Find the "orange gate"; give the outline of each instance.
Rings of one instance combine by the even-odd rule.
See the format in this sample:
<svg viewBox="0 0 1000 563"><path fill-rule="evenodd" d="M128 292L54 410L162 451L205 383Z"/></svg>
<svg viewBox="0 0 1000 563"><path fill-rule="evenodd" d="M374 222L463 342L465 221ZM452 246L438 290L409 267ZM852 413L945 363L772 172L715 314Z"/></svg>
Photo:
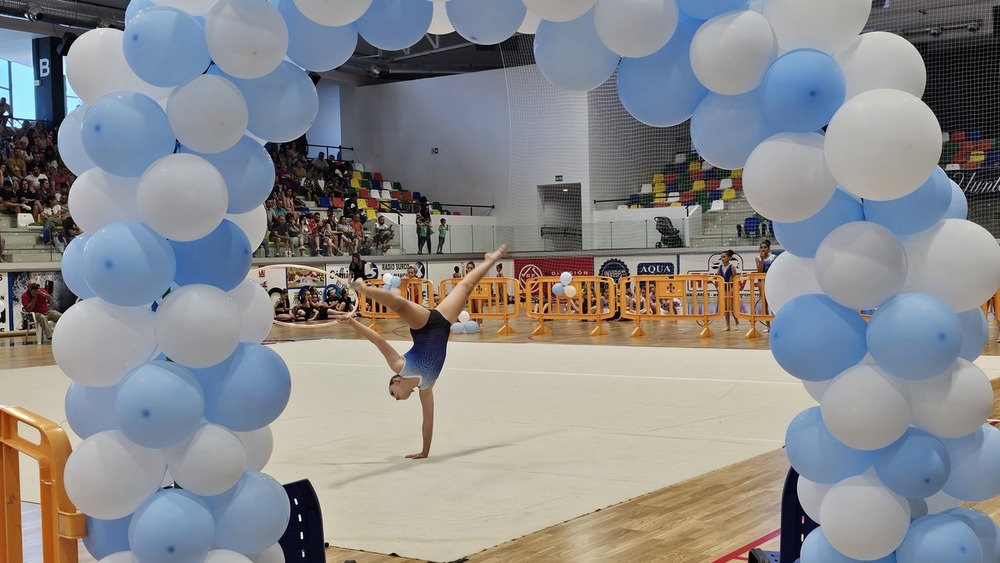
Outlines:
<svg viewBox="0 0 1000 563"><path fill-rule="evenodd" d="M714 274L685 274L681 275L638 275L619 278L619 308L622 318L635 320L636 325L631 334L634 337L644 336L645 332L641 325L641 320L692 320L705 324L700 337L709 337L714 336L708 325L712 320L721 319L725 312L719 304L725 301L726 290L722 278ZM716 309L713 313L710 305L716 305Z"/></svg>
<svg viewBox="0 0 1000 563"><path fill-rule="evenodd" d="M769 323L774 317L773 313L768 310L765 288L766 273L753 272L740 274L738 284L748 290L748 295L740 294L736 302L737 306L733 312L738 319L745 319L749 321L750 329L743 337L748 339L759 338L761 334L756 327L757 322ZM743 314L741 306L746 298L747 312Z"/></svg>
<svg viewBox="0 0 1000 563"><path fill-rule="evenodd" d="M525 281L525 294L530 302L526 312L527 316L539 322L532 335L550 334L551 330L543 324L547 320L571 320L594 321L598 324L591 332L591 336L607 335L608 333L602 322L613 317L616 311L617 295L617 286L612 278L601 276L574 276L571 285L575 290L575 296L554 295L551 287L562 282L558 276L531 278Z"/></svg>
<svg viewBox="0 0 1000 563"><path fill-rule="evenodd" d="M433 283L423 279L414 279L403 277L399 288L401 296L411 301L431 308L435 307L436 299ZM373 323L369 327L376 331L383 331L382 327L378 324L378 320L389 319L398 319L399 315L387 307L379 303L363 293L358 296L360 300L358 310L362 317L371 319ZM384 287L383 279L373 279L365 281L366 285L373 287Z"/></svg>
<svg viewBox="0 0 1000 563"><path fill-rule="evenodd" d="M496 319L502 319L503 324L496 334L504 336L517 333L509 324L509 318L516 317L520 314L520 288L516 279L503 277L488 277L480 280L469 296L467 303L467 309L472 320ZM443 298L463 279L457 278L450 278L441 281L439 285L439 295Z"/></svg>

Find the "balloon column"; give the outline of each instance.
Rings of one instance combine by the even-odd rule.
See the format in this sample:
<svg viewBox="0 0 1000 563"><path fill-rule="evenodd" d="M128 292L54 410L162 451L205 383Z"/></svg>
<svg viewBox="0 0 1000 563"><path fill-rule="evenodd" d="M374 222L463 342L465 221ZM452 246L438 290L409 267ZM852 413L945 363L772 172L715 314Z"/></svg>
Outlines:
<svg viewBox="0 0 1000 563"><path fill-rule="evenodd" d="M82 35L68 54L68 79L85 104L67 116L58 135L62 156L78 177L69 203L85 233L66 248L63 277L82 301L66 312L56 331L53 351L60 368L74 380L65 400L70 425L84 440L66 465L67 492L90 518L88 548L96 558L127 550L142 563L272 558L289 513L282 487L262 472L271 448L269 426L290 397L289 371L278 356L260 344L272 320L267 295L244 277L266 227L263 206L273 181L273 164L258 140L289 142L306 132L318 113L318 94L304 71L335 69L351 57L359 35L378 49L397 50L412 46L427 33L457 32L474 43L497 43L516 33L536 31L534 51L539 72L558 87L582 91L598 87L616 72L621 103L639 121L660 128L689 120L693 146L714 167L744 169L745 196L757 211L775 221L776 237L786 249L767 274L768 297L776 313L770 337L773 356L821 403L792 420L786 439L803 506L821 525L804 543L802 561L1000 561L997 526L984 514L955 506L1000 495L1000 432L984 424L993 400L989 381L973 361L986 343L986 320L978 308L1000 283L1000 247L988 232L967 220L964 194L937 167L942 138L935 116L920 99L926 82L924 63L913 45L887 32L861 34L872 5L865 0L735 0L257 0L132 0L124 32L100 28ZM572 277L564 274L559 289L573 298ZM867 324L858 309L876 310Z"/></svg>

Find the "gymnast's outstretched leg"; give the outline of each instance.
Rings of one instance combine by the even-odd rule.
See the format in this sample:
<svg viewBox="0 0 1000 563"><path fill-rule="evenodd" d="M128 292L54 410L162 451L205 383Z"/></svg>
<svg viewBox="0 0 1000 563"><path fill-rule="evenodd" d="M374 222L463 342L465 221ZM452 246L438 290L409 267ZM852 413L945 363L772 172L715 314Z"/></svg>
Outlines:
<svg viewBox="0 0 1000 563"><path fill-rule="evenodd" d="M420 329L427 323L429 316L429 310L421 305L381 288L367 286L358 278L352 283L352 287L359 295L363 294L371 298L378 303L392 310L411 328Z"/></svg>
<svg viewBox="0 0 1000 563"><path fill-rule="evenodd" d="M486 254L483 262L465 276L435 309L446 319L451 323L456 322L460 313L465 309L469 297L479 283L491 270L498 261L505 255L507 248L506 243L494 251Z"/></svg>

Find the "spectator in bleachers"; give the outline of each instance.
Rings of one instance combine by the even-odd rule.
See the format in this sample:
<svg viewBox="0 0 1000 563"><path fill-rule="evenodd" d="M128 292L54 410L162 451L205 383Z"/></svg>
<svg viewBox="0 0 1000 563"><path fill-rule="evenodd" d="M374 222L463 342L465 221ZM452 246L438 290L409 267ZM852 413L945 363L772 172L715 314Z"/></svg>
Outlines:
<svg viewBox="0 0 1000 563"><path fill-rule="evenodd" d="M425 219L423 216L418 214L416 220L416 231L418 239L418 254L422 254L425 243L427 245L428 253L432 253L432 248L430 242L430 233L431 227L429 219Z"/></svg>
<svg viewBox="0 0 1000 563"><path fill-rule="evenodd" d="M63 249L76 237L83 233L82 231L72 218L71 214L65 213L62 222L63 229L58 234Z"/></svg>
<svg viewBox="0 0 1000 563"><path fill-rule="evenodd" d="M24 179L28 181L33 187L37 189L40 185L40 181L43 179L47 179L46 175L42 173L38 164L36 164L31 167L31 171L26 175Z"/></svg>
<svg viewBox="0 0 1000 563"><path fill-rule="evenodd" d="M13 115L12 108L5 97L0 97L0 129L7 130Z"/></svg>
<svg viewBox="0 0 1000 563"><path fill-rule="evenodd" d="M365 248L370 248L371 240L366 234L364 230L364 225L362 220L362 216L360 213L356 213L351 219L350 224L357 242L358 249Z"/></svg>
<svg viewBox="0 0 1000 563"><path fill-rule="evenodd" d="M331 220L322 221L318 235L320 246L320 252L322 256L339 255L343 254L339 244L339 234L337 233Z"/></svg>
<svg viewBox="0 0 1000 563"><path fill-rule="evenodd" d="M289 226L284 215L278 215L275 220L271 228L271 241L275 246L275 255L291 256L291 251L292 239L289 230Z"/></svg>
<svg viewBox="0 0 1000 563"><path fill-rule="evenodd" d="M384 254L390 247L392 239L394 238L394 232L391 225L387 223L384 216L380 215L374 227L373 243L376 250Z"/></svg>
<svg viewBox="0 0 1000 563"><path fill-rule="evenodd" d="M6 213L16 214L23 211L22 207L18 200L17 193L10 182L5 180L3 185L0 189L0 205Z"/></svg>
<svg viewBox="0 0 1000 563"><path fill-rule="evenodd" d="M10 174L16 178L22 178L27 172L27 163L25 159L25 152L20 148L15 148L12 157L7 160L7 169Z"/></svg>
<svg viewBox="0 0 1000 563"><path fill-rule="evenodd" d="M45 202L39 215L39 220L42 224L43 230L41 237L43 244L50 244L55 245L55 239L54 235L56 228L62 226L63 213L62 207L57 201L54 195L50 195Z"/></svg>
<svg viewBox="0 0 1000 563"><path fill-rule="evenodd" d="M331 168L326 156L325 152L320 151L317 156L312 162L312 167L320 173L325 175Z"/></svg>
<svg viewBox="0 0 1000 563"><path fill-rule="evenodd" d="M348 221L348 217L346 214L341 216L337 227L340 238L341 247L345 252L358 253L360 249L357 238L355 237L353 228L351 226Z"/></svg>
<svg viewBox="0 0 1000 563"><path fill-rule="evenodd" d="M442 217L440 220L440 224L438 228L438 241L437 254L443 254L443 248L445 243L446 237L449 231L449 227L447 224L446 219Z"/></svg>
<svg viewBox="0 0 1000 563"><path fill-rule="evenodd" d="M32 217L37 218L41 213L42 205L39 196L37 187L31 183L29 179L26 177L21 179L19 187L17 191L18 200L25 212L31 213Z"/></svg>

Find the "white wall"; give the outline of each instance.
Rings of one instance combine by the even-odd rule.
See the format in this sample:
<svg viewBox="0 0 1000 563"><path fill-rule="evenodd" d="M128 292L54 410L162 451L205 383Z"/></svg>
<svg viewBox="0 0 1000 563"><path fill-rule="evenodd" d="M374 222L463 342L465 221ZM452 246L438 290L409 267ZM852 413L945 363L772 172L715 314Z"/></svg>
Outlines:
<svg viewBox="0 0 1000 563"><path fill-rule="evenodd" d="M319 98L319 112L315 121L307 133L307 139L310 144L317 145L337 146L342 144L341 101L341 88L339 84L330 80L321 80L317 85L317 91ZM312 149L309 156L314 156L323 149Z"/></svg>

